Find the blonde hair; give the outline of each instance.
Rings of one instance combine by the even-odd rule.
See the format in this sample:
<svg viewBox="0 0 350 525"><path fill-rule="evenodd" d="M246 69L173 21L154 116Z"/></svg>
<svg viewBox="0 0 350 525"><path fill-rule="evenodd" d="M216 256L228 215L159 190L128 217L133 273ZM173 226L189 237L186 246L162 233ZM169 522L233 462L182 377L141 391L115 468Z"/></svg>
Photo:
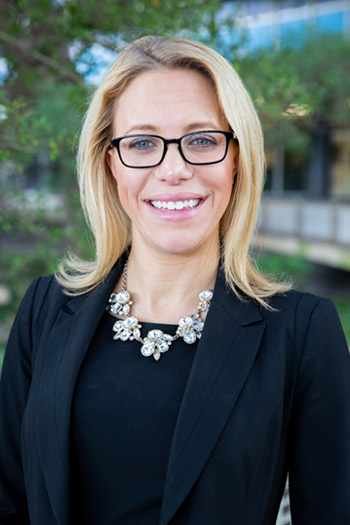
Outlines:
<svg viewBox="0 0 350 525"><path fill-rule="evenodd" d="M224 269L227 282L237 295L245 294L268 308L265 298L288 289L290 285L277 283L269 276L261 274L252 263L249 254L249 246L254 229L263 185L264 165L263 139L260 123L251 99L239 76L229 63L217 52L197 42L183 39L146 36L129 45L120 52L116 61L94 94L83 125L78 152L78 172L81 200L87 222L95 238L96 260L91 263L70 255L62 264L56 277L68 294L77 295L90 291L99 285L107 275L116 261L131 243L131 223L120 202L116 185L106 161L106 154L112 135L115 102L129 83L143 72L162 69L193 70L203 74L214 86L220 106L231 128L235 131L239 145L239 169L235 179L229 204L220 222L220 236Z"/></svg>

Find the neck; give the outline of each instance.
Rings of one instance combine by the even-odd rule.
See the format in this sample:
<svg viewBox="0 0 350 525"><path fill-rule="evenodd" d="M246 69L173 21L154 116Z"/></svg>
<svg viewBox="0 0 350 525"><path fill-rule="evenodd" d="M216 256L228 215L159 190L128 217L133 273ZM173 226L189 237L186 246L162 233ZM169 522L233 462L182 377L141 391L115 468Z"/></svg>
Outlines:
<svg viewBox="0 0 350 525"><path fill-rule="evenodd" d="M219 260L219 244L215 247L209 246L190 254L168 254L147 250L142 252L133 245L130 255L127 273L127 289L130 293L133 301L132 312L140 321L177 324L180 317L184 315L190 315L197 310L199 293L205 289L212 290L214 286ZM120 281L117 286L120 290Z"/></svg>

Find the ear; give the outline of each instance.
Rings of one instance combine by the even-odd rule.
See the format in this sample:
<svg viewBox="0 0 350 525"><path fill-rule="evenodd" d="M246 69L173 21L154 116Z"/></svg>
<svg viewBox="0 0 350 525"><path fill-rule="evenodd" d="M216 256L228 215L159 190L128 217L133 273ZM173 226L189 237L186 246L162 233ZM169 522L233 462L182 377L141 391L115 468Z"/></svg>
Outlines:
<svg viewBox="0 0 350 525"><path fill-rule="evenodd" d="M114 154L115 156L115 148L113 148L109 147L106 152L105 156L105 160L108 165L113 177L116 181L117 183L117 177L115 163Z"/></svg>
<svg viewBox="0 0 350 525"><path fill-rule="evenodd" d="M239 149L237 146L235 149L233 163L233 168L232 172L233 180L234 181L236 175L237 175L239 168Z"/></svg>

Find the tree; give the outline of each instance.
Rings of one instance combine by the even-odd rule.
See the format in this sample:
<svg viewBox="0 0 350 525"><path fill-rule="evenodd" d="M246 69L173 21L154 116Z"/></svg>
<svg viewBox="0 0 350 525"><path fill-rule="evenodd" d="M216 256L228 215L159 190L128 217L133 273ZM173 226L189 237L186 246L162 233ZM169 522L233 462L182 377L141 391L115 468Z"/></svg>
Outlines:
<svg viewBox="0 0 350 525"><path fill-rule="evenodd" d="M115 1L109 0L99 3L92 0L66 0L62 1L48 0L18 0L14 2L6 1L1 7L0 52L7 65L8 73L2 86L0 102L3 112L8 118L0 134L0 144L3 158L18 157L18 150L31 154L41 148L48 149L52 158L56 157L61 147L65 147L67 138L72 139L72 129L62 129L57 137L56 119L52 119L51 106L62 106L61 113L69 114L71 109L80 115L85 106L77 107L78 101L85 100L88 93L81 74L77 73L71 57L73 48L79 50L75 60L84 55L93 44L99 43L105 47L115 50L118 41L131 39L149 33L176 33L195 30L211 20L220 3L216 0L203 1L197 0L183 1L159 0ZM63 86L64 97L60 94ZM44 98L49 95L49 101Z"/></svg>
<svg viewBox="0 0 350 525"><path fill-rule="evenodd" d="M258 108L265 132L267 146L274 147L281 146L295 155L310 155L309 184L313 186L313 192L316 197L326 194L329 175L329 151L331 130L350 126L350 65L349 61L350 51L350 39L342 35L327 35L320 33L312 33L303 41L290 40L287 44L278 49L259 49L255 53L243 56L239 61L239 68Z"/></svg>

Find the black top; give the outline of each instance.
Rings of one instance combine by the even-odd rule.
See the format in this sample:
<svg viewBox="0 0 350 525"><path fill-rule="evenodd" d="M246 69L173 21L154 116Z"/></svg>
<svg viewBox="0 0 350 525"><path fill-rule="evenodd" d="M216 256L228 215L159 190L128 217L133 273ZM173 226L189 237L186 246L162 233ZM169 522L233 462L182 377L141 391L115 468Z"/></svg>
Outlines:
<svg viewBox="0 0 350 525"><path fill-rule="evenodd" d="M188 346L181 338L172 343L168 352L162 355L159 362L140 353L141 343L134 341L114 341L112 328L116 319L107 312L103 317L89 348L78 379L72 406L71 441L72 477L71 505L72 513L71 520L72 524L97 525L110 524L154 525L158 523L171 444L178 413L198 342ZM142 323L142 334L144 338L150 329L159 328L173 336L177 326Z"/></svg>

